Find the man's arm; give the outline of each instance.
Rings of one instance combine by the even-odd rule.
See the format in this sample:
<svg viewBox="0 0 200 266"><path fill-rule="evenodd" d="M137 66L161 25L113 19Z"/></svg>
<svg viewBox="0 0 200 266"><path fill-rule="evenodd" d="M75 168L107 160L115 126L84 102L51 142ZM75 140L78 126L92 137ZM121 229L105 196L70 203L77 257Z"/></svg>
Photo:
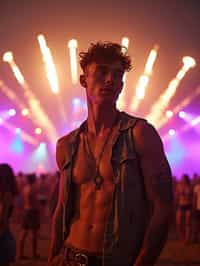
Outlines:
<svg viewBox="0 0 200 266"><path fill-rule="evenodd" d="M163 247L166 241L169 227L173 212L173 197L172 180L170 167L164 153L162 142L156 130L149 124L143 121L140 121L133 130L133 132L136 149L140 159L140 165L144 179L145 188L148 200L150 201L153 208L153 212L145 234L142 248L138 257L134 266L153 265L160 254Z"/></svg>

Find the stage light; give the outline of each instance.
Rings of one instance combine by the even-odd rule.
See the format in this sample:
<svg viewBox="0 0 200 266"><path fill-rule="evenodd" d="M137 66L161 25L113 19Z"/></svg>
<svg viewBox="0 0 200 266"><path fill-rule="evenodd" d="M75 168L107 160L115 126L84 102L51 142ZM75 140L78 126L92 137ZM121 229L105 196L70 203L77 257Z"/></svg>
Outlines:
<svg viewBox="0 0 200 266"><path fill-rule="evenodd" d="M186 67L187 68L191 68L195 66L196 64L195 60L191 57L189 56L185 56L185 58L184 56L182 60L183 62Z"/></svg>
<svg viewBox="0 0 200 266"><path fill-rule="evenodd" d="M10 109L8 112L9 115L11 116L15 116L16 114L16 110L14 109Z"/></svg>
<svg viewBox="0 0 200 266"><path fill-rule="evenodd" d="M145 90L149 82L149 77L147 75L143 75L141 76L140 76L136 90L136 97L141 100L142 99L145 97Z"/></svg>
<svg viewBox="0 0 200 266"><path fill-rule="evenodd" d="M35 130L35 134L40 135L42 133L42 129L40 128L36 128Z"/></svg>
<svg viewBox="0 0 200 266"><path fill-rule="evenodd" d="M21 113L23 116L27 116L29 114L29 110L26 108L24 108L21 112Z"/></svg>
<svg viewBox="0 0 200 266"><path fill-rule="evenodd" d="M126 53L129 46L129 38L125 37L123 37L121 43L121 44L123 47L122 48L122 52L125 54Z"/></svg>
<svg viewBox="0 0 200 266"><path fill-rule="evenodd" d="M181 80L186 74L189 70L190 68L195 66L195 62L193 58L188 56L187 57L183 57L183 65L182 67L177 74L176 77L171 80L166 90L162 93L158 99L153 105L151 108L150 113L147 115L146 119L149 121L158 128L159 128L162 122L162 118L161 116L164 111L170 102L172 98L175 94ZM160 110L160 112L156 111L159 110Z"/></svg>
<svg viewBox="0 0 200 266"><path fill-rule="evenodd" d="M31 116L36 124L41 125L46 129L47 135L50 139L51 141L56 139L57 137L57 133L55 127L46 113L42 107L41 103L40 102L35 96L31 89L30 89L28 84L25 80L18 67L14 61L14 58L9 64L17 80L20 84L24 90L24 96L28 103L28 106L31 112ZM19 109L21 109L25 108L25 106L21 104L20 104L22 108Z"/></svg>
<svg viewBox="0 0 200 266"><path fill-rule="evenodd" d="M170 129L168 132L170 136L174 136L176 132L175 131L174 129Z"/></svg>
<svg viewBox="0 0 200 266"><path fill-rule="evenodd" d="M127 72L125 72L123 76L123 88L118 98L117 103L117 107L119 110L123 110L124 107L125 109L126 102L125 104L126 94L126 82ZM121 41L122 48L121 50L124 55L127 51L129 46L129 39L127 37L123 37Z"/></svg>
<svg viewBox="0 0 200 266"><path fill-rule="evenodd" d="M68 42L68 46L70 55L70 60L71 74L72 84L77 84L78 80L78 74L77 57L76 50L78 46L77 40L73 39Z"/></svg>
<svg viewBox="0 0 200 266"><path fill-rule="evenodd" d="M54 94L58 94L60 89L59 88L58 80L57 75L56 68L54 64L53 58L50 50L46 43L45 37L41 34L37 36L37 38L40 46L41 54L42 52L43 61L45 65L46 72L46 76L49 82L51 89Z"/></svg>
<svg viewBox="0 0 200 266"><path fill-rule="evenodd" d="M4 120L0 117L0 125L3 124Z"/></svg>
<svg viewBox="0 0 200 266"><path fill-rule="evenodd" d="M46 143L45 142L41 142L39 145L39 148L42 149L46 149Z"/></svg>
<svg viewBox="0 0 200 266"><path fill-rule="evenodd" d="M157 55L159 47L158 45L155 45L153 49L150 52L147 62L145 66L145 71L144 71L146 75L151 75L152 73L153 66L155 62Z"/></svg>
<svg viewBox="0 0 200 266"><path fill-rule="evenodd" d="M8 51L9 52L5 52L3 55L3 61L5 62L9 62L13 61L13 56L12 52Z"/></svg>
<svg viewBox="0 0 200 266"><path fill-rule="evenodd" d="M22 153L24 148L24 147L21 134L21 129L19 128L15 128L15 136L11 144L11 148L13 152L18 153Z"/></svg>
<svg viewBox="0 0 200 266"><path fill-rule="evenodd" d="M199 124L200 122L200 116L199 116L195 118L190 122L191 126L195 126Z"/></svg>
<svg viewBox="0 0 200 266"><path fill-rule="evenodd" d="M171 110L167 110L166 113L165 113L168 118L171 118L173 116L173 112Z"/></svg>
<svg viewBox="0 0 200 266"><path fill-rule="evenodd" d="M68 43L68 47L71 48L77 48L78 47L78 43L77 40L73 39L71 39Z"/></svg>
<svg viewBox="0 0 200 266"><path fill-rule="evenodd" d="M16 128L15 131L16 134L20 134L21 133L21 129L20 128Z"/></svg>
<svg viewBox="0 0 200 266"><path fill-rule="evenodd" d="M184 111L180 111L178 115L179 115L180 118L185 118L186 115Z"/></svg>
<svg viewBox="0 0 200 266"><path fill-rule="evenodd" d="M81 104L81 100L79 98L75 98L72 100L72 104L75 106L80 105Z"/></svg>
<svg viewBox="0 0 200 266"><path fill-rule="evenodd" d="M143 74L140 76L136 86L136 92L131 101L130 108L131 111L136 111L141 102L142 99L144 99L146 90L148 86L150 79L151 76L153 72L153 67L156 60L159 47L158 45L154 45L154 48L150 51L145 67Z"/></svg>

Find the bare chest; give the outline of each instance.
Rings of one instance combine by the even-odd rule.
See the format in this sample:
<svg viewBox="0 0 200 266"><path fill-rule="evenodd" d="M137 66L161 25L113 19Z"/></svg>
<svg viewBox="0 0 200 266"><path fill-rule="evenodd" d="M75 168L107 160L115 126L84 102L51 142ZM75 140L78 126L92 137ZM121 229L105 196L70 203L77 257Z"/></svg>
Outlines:
<svg viewBox="0 0 200 266"><path fill-rule="evenodd" d="M103 180L103 182L109 183L113 183L113 171L111 163L112 148L111 141L111 136L105 145L105 138L90 139L90 147L88 147L88 143L83 134L80 138L80 141L73 169L73 182L78 185L86 184L89 183L93 184L96 177L100 176Z"/></svg>

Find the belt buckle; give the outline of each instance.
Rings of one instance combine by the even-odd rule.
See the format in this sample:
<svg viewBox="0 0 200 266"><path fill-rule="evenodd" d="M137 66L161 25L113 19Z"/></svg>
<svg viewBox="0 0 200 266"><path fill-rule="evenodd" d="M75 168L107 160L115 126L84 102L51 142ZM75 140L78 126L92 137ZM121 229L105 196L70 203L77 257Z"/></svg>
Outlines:
<svg viewBox="0 0 200 266"><path fill-rule="evenodd" d="M75 253L75 258L80 259L82 258L86 261L83 263L79 262L81 263L78 262L78 266L87 266L88 264L88 256L82 253L77 253L76 255Z"/></svg>

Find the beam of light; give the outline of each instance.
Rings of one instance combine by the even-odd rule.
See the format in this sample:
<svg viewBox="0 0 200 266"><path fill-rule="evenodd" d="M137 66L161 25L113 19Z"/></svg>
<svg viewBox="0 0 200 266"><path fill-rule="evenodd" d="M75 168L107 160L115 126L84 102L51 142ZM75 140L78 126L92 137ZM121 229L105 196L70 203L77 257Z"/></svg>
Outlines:
<svg viewBox="0 0 200 266"><path fill-rule="evenodd" d="M0 111L0 117L2 121L5 121L16 115L16 110L14 109L10 109L8 110Z"/></svg>
<svg viewBox="0 0 200 266"><path fill-rule="evenodd" d="M20 70L14 61L13 54L11 51L9 51L3 54L3 61L8 63L10 66L13 72L15 77L20 84L23 85L24 85L25 81L23 76Z"/></svg>
<svg viewBox="0 0 200 266"><path fill-rule="evenodd" d="M57 75L56 68L54 64L53 58L50 50L46 43L46 41L44 35L39 34L37 38L39 43L40 48L42 55L43 61L45 65L46 72L46 76L49 82L51 89L54 94L58 94L59 92L59 87Z"/></svg>
<svg viewBox="0 0 200 266"><path fill-rule="evenodd" d="M193 119L190 123L190 124L192 127L198 125L200 122L200 116L198 116L198 117Z"/></svg>
<svg viewBox="0 0 200 266"><path fill-rule="evenodd" d="M66 121L66 117L65 112L63 105L62 100L59 93L60 92L58 80L57 75L56 68L53 61L53 56L52 58L51 52L48 46L47 45L44 35L41 34L37 36L37 37L42 55L43 61L45 65L46 75L47 78L49 82L52 92L57 96L56 99L59 112L63 120Z"/></svg>
<svg viewBox="0 0 200 266"><path fill-rule="evenodd" d="M155 103L152 107L149 114L148 114L146 118L153 124L158 128L160 127L160 122L162 118L163 114L163 113L169 104L171 99L175 94L180 82L183 78L189 69L195 66L195 61L193 58L186 56L188 57L183 57L182 62L183 60L183 65L182 67L177 74L175 78L171 80L167 88L164 92Z"/></svg>
<svg viewBox="0 0 200 266"><path fill-rule="evenodd" d="M24 147L21 135L21 130L20 128L16 128L15 133L14 139L13 140L11 144L11 148L13 152L18 153L22 153L24 149Z"/></svg>
<svg viewBox="0 0 200 266"><path fill-rule="evenodd" d="M30 89L28 84L23 77L23 82L19 82L21 81L17 79L20 84L24 90L24 96L26 99L30 108L32 115L37 124L44 128L46 131L47 136L50 140L51 141L55 141L56 138L57 140L57 133L55 128L53 124L50 120L48 116L42 108L40 104L40 102L35 96L31 89ZM13 64L15 64L17 68L18 68L14 61L14 58L12 53L12 61L7 61L11 68L12 68Z"/></svg>
<svg viewBox="0 0 200 266"><path fill-rule="evenodd" d="M49 168L49 155L47 145L45 142L42 142L38 144L36 148L32 153L29 158L29 162L27 162L31 165L32 169L37 171L37 170L42 168L44 170Z"/></svg>
<svg viewBox="0 0 200 266"><path fill-rule="evenodd" d="M120 111L121 110L126 106L125 102L126 96L126 83L127 73L124 73L123 78L123 88L121 92L117 101L117 107ZM126 54L129 46L129 38L125 37L123 37L121 41L122 49L122 53L125 54Z"/></svg>
<svg viewBox="0 0 200 266"><path fill-rule="evenodd" d="M169 137L169 139L167 143L165 143L166 147L166 155L168 159L171 166L173 167L177 167L183 160L186 154L186 152L184 148L184 146L180 139L179 139L177 135L168 135Z"/></svg>
<svg viewBox="0 0 200 266"><path fill-rule="evenodd" d="M78 74L77 57L77 50L78 44L77 40L73 39L71 39L68 43L68 44L70 59L71 74L72 84L77 84L78 82Z"/></svg>
<svg viewBox="0 0 200 266"><path fill-rule="evenodd" d="M18 109L22 109L26 108L25 104L21 101L19 97L8 87L7 87L3 81L4 80L0 80L0 89L3 94L12 101L20 108Z"/></svg>
<svg viewBox="0 0 200 266"><path fill-rule="evenodd" d="M154 48L151 50L146 63L145 67L144 72L140 77L137 83L136 88L136 93L134 97L132 98L130 106L130 110L132 111L136 111L138 108L140 104L142 99L144 99L146 90L150 80L150 78L153 72L153 67L157 57L159 47L158 45L154 45Z"/></svg>
<svg viewBox="0 0 200 266"><path fill-rule="evenodd" d="M195 89L190 91L192 91L189 96L182 100L172 111L175 116L179 111L183 109L192 102L194 98L196 98L199 94L200 96L200 86L199 86ZM159 120L159 124L158 122L157 127L158 129L165 125L171 117L164 117L164 116Z"/></svg>
<svg viewBox="0 0 200 266"><path fill-rule="evenodd" d="M194 114L192 114L188 112L186 112L182 110L182 112L181 110L178 114L178 117L183 120L187 123L191 123L189 122L192 121L194 117Z"/></svg>
<svg viewBox="0 0 200 266"><path fill-rule="evenodd" d="M180 135L182 133L187 131L191 129L196 130L197 130L198 133L200 129L200 115L196 117L191 120L179 129L177 133L176 131L176 136ZM162 138L163 141L167 141L169 138L169 134L165 134Z"/></svg>
<svg viewBox="0 0 200 266"><path fill-rule="evenodd" d="M23 130L21 128L20 131L20 136L23 141L28 143L32 145L38 145L38 140L35 138L34 138ZM8 130L13 134L17 133L16 132L16 126L11 123L10 123L7 121L3 121L1 125L2 126Z"/></svg>
<svg viewBox="0 0 200 266"><path fill-rule="evenodd" d="M196 117L189 121L188 122L188 123L183 126L179 131L181 133L185 132L191 129L192 129L198 132L199 134L200 132L200 115Z"/></svg>

